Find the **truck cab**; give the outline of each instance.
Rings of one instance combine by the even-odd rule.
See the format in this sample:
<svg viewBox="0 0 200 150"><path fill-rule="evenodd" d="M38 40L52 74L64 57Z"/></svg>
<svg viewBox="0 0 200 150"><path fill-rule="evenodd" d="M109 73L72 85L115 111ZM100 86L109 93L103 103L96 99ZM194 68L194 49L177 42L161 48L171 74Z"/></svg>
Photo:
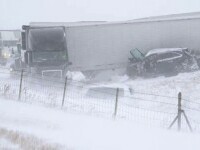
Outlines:
<svg viewBox="0 0 200 150"><path fill-rule="evenodd" d="M24 61L29 71L33 74L39 74L43 76L60 77L62 78L65 74L67 69L68 63L67 45L66 40L66 35L65 28L60 26L52 27L37 27L23 26L22 39L22 57L24 57Z"/></svg>

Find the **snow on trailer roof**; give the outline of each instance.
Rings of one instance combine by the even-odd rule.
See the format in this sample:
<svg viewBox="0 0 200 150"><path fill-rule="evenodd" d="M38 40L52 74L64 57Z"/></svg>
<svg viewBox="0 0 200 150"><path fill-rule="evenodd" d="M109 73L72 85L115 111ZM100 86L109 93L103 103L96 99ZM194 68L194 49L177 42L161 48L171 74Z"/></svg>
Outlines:
<svg viewBox="0 0 200 150"><path fill-rule="evenodd" d="M173 14L168 15L156 16L141 18L132 20L128 20L131 22L132 21L146 21L144 22L153 21L160 21L164 20L162 21L170 20L174 20L187 19L200 18L200 12L191 12L193 13L189 13Z"/></svg>
<svg viewBox="0 0 200 150"><path fill-rule="evenodd" d="M30 25L32 27L39 27L37 26L43 27L50 26L48 27L59 26L64 26L68 27L79 26L85 26L99 24L97 25L106 23L106 21L80 21L78 22L31 22Z"/></svg>
<svg viewBox="0 0 200 150"><path fill-rule="evenodd" d="M174 51L178 52L176 51L182 52L180 51L184 50L188 48L162 48L158 49L153 49L151 50L145 55L146 57L153 54L157 54L169 52L176 52Z"/></svg>
<svg viewBox="0 0 200 150"><path fill-rule="evenodd" d="M86 26L93 26L106 25L110 25L127 24L137 23L154 22L166 21L179 20L197 19L200 19L200 12L192 12L194 13L189 13L175 14L159 16L155 16L144 18L140 18L131 20L123 21L115 21L111 22L103 21L88 21L70 22L31 22L29 25L32 27L45 27L50 26L48 27L57 26L73 27Z"/></svg>

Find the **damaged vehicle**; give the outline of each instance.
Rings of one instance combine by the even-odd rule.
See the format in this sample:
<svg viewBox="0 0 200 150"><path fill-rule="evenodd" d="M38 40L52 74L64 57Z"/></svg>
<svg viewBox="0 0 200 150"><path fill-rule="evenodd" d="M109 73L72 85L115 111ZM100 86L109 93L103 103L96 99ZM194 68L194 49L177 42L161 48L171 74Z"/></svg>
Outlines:
<svg viewBox="0 0 200 150"><path fill-rule="evenodd" d="M86 99L90 98L94 99L111 100L115 100L116 97L117 87L119 90L118 96L123 99L125 99L125 98L133 96L134 92L134 89L133 91L132 87L126 85L120 84L98 84L96 85L90 85L86 87L83 91L84 96Z"/></svg>
<svg viewBox="0 0 200 150"><path fill-rule="evenodd" d="M140 76L147 77L153 77L162 75L167 76L171 76L176 75L181 72L186 72L198 70L199 68L196 58L188 48L162 48L160 49L156 49L150 50L147 54L143 54L140 50L136 49L135 49L130 52L132 56L133 57L129 59L130 63L127 69L127 72L130 77Z"/></svg>

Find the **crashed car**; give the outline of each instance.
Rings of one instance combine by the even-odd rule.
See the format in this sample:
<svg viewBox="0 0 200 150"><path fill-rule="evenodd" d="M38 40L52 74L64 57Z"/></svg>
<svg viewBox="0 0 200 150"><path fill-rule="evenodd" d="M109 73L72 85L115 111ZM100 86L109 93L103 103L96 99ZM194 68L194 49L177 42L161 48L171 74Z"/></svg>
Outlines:
<svg viewBox="0 0 200 150"><path fill-rule="evenodd" d="M121 84L97 84L95 85L90 85L85 87L85 88L82 92L84 96L84 98L88 99L88 98L96 100L95 99L101 100L99 99L106 100L115 100L116 97L117 87L119 90L118 96L121 97L119 98L125 100L125 98L133 96L134 90L129 86Z"/></svg>
<svg viewBox="0 0 200 150"><path fill-rule="evenodd" d="M196 58L192 55L191 51L187 48L163 48L161 49L155 49L151 50L146 54L145 55L140 51L138 49L134 49L134 50L130 52L132 56L133 57L129 59L130 63L127 69L127 71L128 75L132 77L137 76L147 76L145 77L153 76L157 76L161 75L168 76L176 75L181 72L187 72L192 71L200 69L199 68Z"/></svg>

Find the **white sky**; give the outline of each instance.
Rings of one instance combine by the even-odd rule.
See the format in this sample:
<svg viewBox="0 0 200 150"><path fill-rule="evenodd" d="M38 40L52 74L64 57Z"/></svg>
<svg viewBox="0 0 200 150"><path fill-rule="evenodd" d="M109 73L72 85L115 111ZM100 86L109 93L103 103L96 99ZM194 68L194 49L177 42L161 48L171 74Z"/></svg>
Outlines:
<svg viewBox="0 0 200 150"><path fill-rule="evenodd" d="M33 21L58 21L62 22L79 21L95 21L99 20L110 21L129 20L142 17L154 16L161 15L170 14L191 12L195 12L200 11L200 0L0 0L0 29L12 29L21 28L21 25L26 24Z"/></svg>

